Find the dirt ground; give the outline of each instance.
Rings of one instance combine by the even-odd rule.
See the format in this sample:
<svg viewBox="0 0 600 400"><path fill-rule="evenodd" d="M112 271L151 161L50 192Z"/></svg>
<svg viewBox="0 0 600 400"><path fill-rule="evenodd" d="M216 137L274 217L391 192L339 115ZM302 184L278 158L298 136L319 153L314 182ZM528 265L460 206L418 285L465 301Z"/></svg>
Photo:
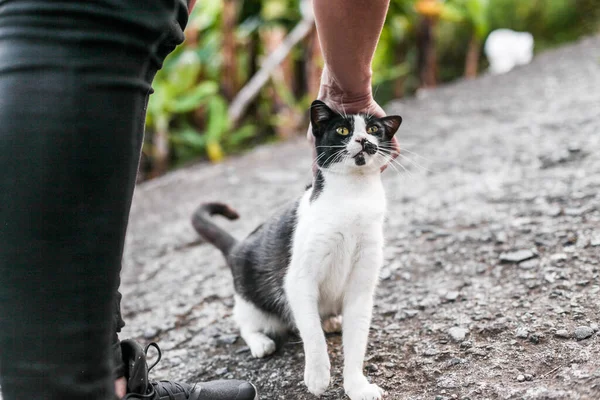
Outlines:
<svg viewBox="0 0 600 400"><path fill-rule="evenodd" d="M474 399L600 399L600 45L599 36L538 56L532 64L505 75L457 83L388 106L388 113L400 113L405 121L398 134L405 151L400 159L406 170L389 168L384 175L389 201L386 260L376 298L365 369L370 379L388 391L386 399ZM152 377L195 381L220 378L249 379L258 386L262 399L313 399L302 383L304 355L298 338L290 338L274 356L261 360L253 359L231 320L233 289L230 274L218 250L199 241L188 220L193 210L201 201L220 200L233 205L243 217L237 223L223 222L238 238L247 234L277 207L299 195L310 178L309 145L301 140L260 148L216 166L196 165L139 186L134 199L123 270L124 311L127 324L123 337L134 337L145 343L157 340L163 351L163 359L152 372ZM328 336L333 379L324 399L344 399L341 376L341 336Z"/></svg>

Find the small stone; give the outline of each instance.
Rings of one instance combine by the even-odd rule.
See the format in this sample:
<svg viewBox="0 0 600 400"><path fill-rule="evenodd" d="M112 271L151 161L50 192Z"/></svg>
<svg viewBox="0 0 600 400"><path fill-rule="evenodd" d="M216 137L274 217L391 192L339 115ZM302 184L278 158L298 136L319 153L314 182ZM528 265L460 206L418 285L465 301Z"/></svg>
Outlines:
<svg viewBox="0 0 600 400"><path fill-rule="evenodd" d="M525 381L525 376L523 374L519 374L517 377L517 381L521 382Z"/></svg>
<svg viewBox="0 0 600 400"><path fill-rule="evenodd" d="M365 367L368 372L377 372L378 370L378 369L377 365L373 364L369 364Z"/></svg>
<svg viewBox="0 0 600 400"><path fill-rule="evenodd" d="M532 381L533 377L533 375L529 374L525 374L524 376L526 381Z"/></svg>
<svg viewBox="0 0 600 400"><path fill-rule="evenodd" d="M379 276L381 280L389 280L391 277L391 273L389 269L387 268L382 268Z"/></svg>
<svg viewBox="0 0 600 400"><path fill-rule="evenodd" d="M467 350L467 353L482 357L486 357L488 354L488 352L481 348L472 348Z"/></svg>
<svg viewBox="0 0 600 400"><path fill-rule="evenodd" d="M482 274L486 272L488 268L486 264L480 263L476 266L476 273L478 274Z"/></svg>
<svg viewBox="0 0 600 400"><path fill-rule="evenodd" d="M524 327L519 327L515 333L516 338L520 338L524 339L528 337L529 333L528 329Z"/></svg>
<svg viewBox="0 0 600 400"><path fill-rule="evenodd" d="M467 349L472 347L473 345L472 341L464 340L460 345L461 348L465 348Z"/></svg>
<svg viewBox="0 0 600 400"><path fill-rule="evenodd" d="M460 385L455 379L455 378L447 376L441 376L437 381L437 387L444 389L454 389L459 387Z"/></svg>
<svg viewBox="0 0 600 400"><path fill-rule="evenodd" d="M387 331L392 331L401 329L401 327L400 325L396 323L393 323L388 325L383 329Z"/></svg>
<svg viewBox="0 0 600 400"><path fill-rule="evenodd" d="M453 358L448 361L448 365L451 366L459 365L465 363L465 360L463 359L457 358Z"/></svg>
<svg viewBox="0 0 600 400"><path fill-rule="evenodd" d="M596 234L591 238L590 243L590 245L594 247L600 246L600 234Z"/></svg>
<svg viewBox="0 0 600 400"><path fill-rule="evenodd" d="M589 207L588 205L588 207L568 208L567 207L564 211L565 215L572 216L579 216L587 213L594 210L594 207Z"/></svg>
<svg viewBox="0 0 600 400"><path fill-rule="evenodd" d="M516 263L530 259L536 257L535 253L530 250L519 250L515 251L509 252L504 252L500 254L499 258L501 262L510 263Z"/></svg>
<svg viewBox="0 0 600 400"><path fill-rule="evenodd" d="M238 337L238 335L231 334L233 335L220 335L216 340L218 344L223 345L229 345L233 344L237 341Z"/></svg>
<svg viewBox="0 0 600 400"><path fill-rule="evenodd" d="M539 260L537 259L531 259L518 263L518 267L522 269L527 270L535 268L539 265Z"/></svg>
<svg viewBox="0 0 600 400"><path fill-rule="evenodd" d="M407 317L406 313L403 311L399 311L395 314L394 318L395 320L399 320L401 321L406 319Z"/></svg>
<svg viewBox="0 0 600 400"><path fill-rule="evenodd" d="M427 357L431 357L436 355L440 353L439 352L437 349L431 347L424 350L422 354Z"/></svg>
<svg viewBox="0 0 600 400"><path fill-rule="evenodd" d="M244 346L242 347L241 347L234 352L237 354L242 354L240 353L250 352L250 348L248 346Z"/></svg>
<svg viewBox="0 0 600 400"><path fill-rule="evenodd" d="M565 261L568 257L567 254L563 253L557 253L552 255L551 254L550 259L551 261L557 263Z"/></svg>
<svg viewBox="0 0 600 400"><path fill-rule="evenodd" d="M417 315L420 312L417 310L404 310L404 311L408 318L411 318Z"/></svg>
<svg viewBox="0 0 600 400"><path fill-rule="evenodd" d="M146 330L145 330L143 334L144 338L148 340L155 338L158 334L159 334L160 330L156 328L150 328Z"/></svg>
<svg viewBox="0 0 600 400"><path fill-rule="evenodd" d="M458 298L459 294L459 292L457 291L450 291L446 293L445 298L448 301L454 301Z"/></svg>
<svg viewBox="0 0 600 400"><path fill-rule="evenodd" d="M561 338L570 338L571 336L567 329L560 329L555 332L555 336Z"/></svg>
<svg viewBox="0 0 600 400"><path fill-rule="evenodd" d="M448 330L449 337L450 336L454 342L463 342L466 337L466 336L469 332L469 330L465 328L457 327L453 327Z"/></svg>
<svg viewBox="0 0 600 400"><path fill-rule="evenodd" d="M580 326L575 329L575 336L577 340L583 340L592 336L594 332L592 328L587 326Z"/></svg>
<svg viewBox="0 0 600 400"><path fill-rule="evenodd" d="M494 234L496 242L500 244L505 243L507 242L508 238L508 236L506 232L502 231L498 232L497 232Z"/></svg>
<svg viewBox="0 0 600 400"><path fill-rule="evenodd" d="M528 340L532 343L535 344L539 344L542 340L544 337L544 335L536 333L534 333L530 335Z"/></svg>
<svg viewBox="0 0 600 400"><path fill-rule="evenodd" d="M596 331L594 332L598 331L599 327L599 325L594 323L592 324L590 324L590 328L594 331Z"/></svg>
<svg viewBox="0 0 600 400"><path fill-rule="evenodd" d="M228 368L226 367L222 367L224 368L220 368L215 371L215 374L221 376L219 375L223 375L227 373L228 372Z"/></svg>
<svg viewBox="0 0 600 400"><path fill-rule="evenodd" d="M551 205L553 206L549 206L546 210L546 213L550 216L555 217L559 216L563 211L562 207L555 205Z"/></svg>

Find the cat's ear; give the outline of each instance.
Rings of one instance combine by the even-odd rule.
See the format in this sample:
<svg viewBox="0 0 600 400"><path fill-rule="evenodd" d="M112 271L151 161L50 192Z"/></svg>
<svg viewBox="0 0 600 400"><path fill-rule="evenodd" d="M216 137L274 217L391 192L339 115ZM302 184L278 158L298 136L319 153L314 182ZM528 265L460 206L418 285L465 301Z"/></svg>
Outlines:
<svg viewBox="0 0 600 400"><path fill-rule="evenodd" d="M392 138L399 128L402 122L402 117L395 115L387 116L380 119L381 123L385 126L385 135L388 140Z"/></svg>
<svg viewBox="0 0 600 400"><path fill-rule="evenodd" d="M310 109L310 115L311 123L313 127L313 133L317 133L325 122L329 120L335 116L335 112L328 107L325 103L319 100L316 100L312 102Z"/></svg>

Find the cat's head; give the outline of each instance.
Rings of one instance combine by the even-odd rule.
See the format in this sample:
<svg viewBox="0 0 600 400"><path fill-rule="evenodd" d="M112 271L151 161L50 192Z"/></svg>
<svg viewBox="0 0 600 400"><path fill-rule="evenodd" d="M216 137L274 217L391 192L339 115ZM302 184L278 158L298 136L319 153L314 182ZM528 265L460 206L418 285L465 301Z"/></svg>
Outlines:
<svg viewBox="0 0 600 400"><path fill-rule="evenodd" d="M392 139L403 119L399 116L395 115L380 118L366 114L341 114L331 109L322 101L316 100L311 105L310 114L317 155L317 165L322 169L346 173L377 171L389 162L392 149Z"/></svg>

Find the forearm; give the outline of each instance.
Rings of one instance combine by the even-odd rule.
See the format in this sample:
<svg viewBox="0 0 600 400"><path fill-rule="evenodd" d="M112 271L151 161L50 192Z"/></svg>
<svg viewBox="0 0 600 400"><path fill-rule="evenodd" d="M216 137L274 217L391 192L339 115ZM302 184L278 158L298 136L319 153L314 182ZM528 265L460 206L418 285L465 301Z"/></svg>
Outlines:
<svg viewBox="0 0 600 400"><path fill-rule="evenodd" d="M324 78L322 82L326 87L321 90L329 90L332 85L334 90L344 94L349 102L371 94L371 63L384 22L389 4L389 0L314 0L313 3L317 29L325 63Z"/></svg>

